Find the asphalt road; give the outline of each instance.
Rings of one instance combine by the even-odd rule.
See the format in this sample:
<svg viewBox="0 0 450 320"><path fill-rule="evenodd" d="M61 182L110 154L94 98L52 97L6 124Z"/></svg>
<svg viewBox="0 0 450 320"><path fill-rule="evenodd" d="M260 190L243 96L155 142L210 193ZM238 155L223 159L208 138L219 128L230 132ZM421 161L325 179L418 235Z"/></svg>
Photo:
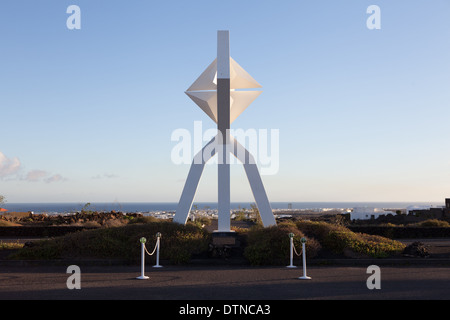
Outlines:
<svg viewBox="0 0 450 320"><path fill-rule="evenodd" d="M12 267L0 266L0 300L32 299L45 300L99 299L106 300L250 300L342 299L347 300L398 299L405 300L422 299L450 299L450 267L404 266L380 266L380 289L368 289L366 282L371 275L367 273L367 267L363 266L354 267L338 266L312 266L308 268L307 273L311 280L298 280L302 273L302 268L292 269L281 267L255 267L193 266L154 268L147 266L145 272L150 278L146 280L136 280L140 273L140 266L81 266L80 281L81 289L68 289L66 283L70 274L66 273L68 266L16 266Z"/></svg>

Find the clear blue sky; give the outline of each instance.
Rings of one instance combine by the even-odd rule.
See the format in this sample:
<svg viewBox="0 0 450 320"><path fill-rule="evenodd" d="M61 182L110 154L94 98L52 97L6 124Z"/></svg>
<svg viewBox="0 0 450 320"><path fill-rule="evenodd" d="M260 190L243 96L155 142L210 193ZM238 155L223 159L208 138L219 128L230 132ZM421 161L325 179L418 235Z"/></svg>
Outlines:
<svg viewBox="0 0 450 320"><path fill-rule="evenodd" d="M174 143L170 136L177 127L192 130L194 121L203 121L203 128L214 128L214 123L183 93L216 56L216 30L230 29L232 57L262 85L264 92L233 124L234 128L280 129L280 166L277 175L262 176L270 201L441 201L450 195L450 86L450 2L446 0L418 1L334 1L235 1L137 1L93 1L1 0L0 10L0 192L10 202L79 202L178 201L190 166L174 165L170 158ZM195 201L217 201L217 169L210 165L205 169ZM232 201L253 201L242 166L232 166ZM366 8L373 3L381 8L381 30L368 30ZM81 30L68 30L66 8L72 4L81 7Z"/></svg>

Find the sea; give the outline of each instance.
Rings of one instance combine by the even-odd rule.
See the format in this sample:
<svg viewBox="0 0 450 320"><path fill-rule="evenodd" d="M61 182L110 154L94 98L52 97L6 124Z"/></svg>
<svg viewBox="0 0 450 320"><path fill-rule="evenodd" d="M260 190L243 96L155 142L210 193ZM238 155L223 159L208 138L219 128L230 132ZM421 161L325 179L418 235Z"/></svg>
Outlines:
<svg viewBox="0 0 450 320"><path fill-rule="evenodd" d="M292 209L316 210L323 209L347 209L357 207L370 207L388 209L404 209L410 206L443 206L444 204L440 202L271 202L271 206L273 210ZM99 203L90 203L87 207L88 210L97 211L118 211L128 213L133 213L170 212L176 212L177 202L128 202L120 203L116 202L110 203ZM35 214L63 214L81 211L87 204L83 203L67 202L69 203L6 203L0 206L11 212L27 212L31 211ZM217 210L217 202L194 202L193 207L199 210ZM231 209L249 209L254 202L231 202Z"/></svg>

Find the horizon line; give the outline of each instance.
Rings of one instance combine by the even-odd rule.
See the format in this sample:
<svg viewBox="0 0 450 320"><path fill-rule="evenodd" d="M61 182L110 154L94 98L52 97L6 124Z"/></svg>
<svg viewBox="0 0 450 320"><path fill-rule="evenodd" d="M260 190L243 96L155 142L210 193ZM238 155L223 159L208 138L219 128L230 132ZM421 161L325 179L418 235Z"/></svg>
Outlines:
<svg viewBox="0 0 450 320"><path fill-rule="evenodd" d="M146 203L165 204L170 203L177 204L179 201L53 201L32 201L30 202L6 202L2 204L4 206L10 204L53 204L76 203L85 204L89 203L93 204L97 203L108 204L139 203ZM270 203L393 203L408 202L419 203L440 202L445 203L445 198L444 201L431 200L425 201L427 200L417 200L413 201L407 200L367 200L355 200L335 201L331 200L323 201L270 201ZM217 201L194 201L193 204L200 203L217 203ZM255 203L255 201L232 201L229 203Z"/></svg>

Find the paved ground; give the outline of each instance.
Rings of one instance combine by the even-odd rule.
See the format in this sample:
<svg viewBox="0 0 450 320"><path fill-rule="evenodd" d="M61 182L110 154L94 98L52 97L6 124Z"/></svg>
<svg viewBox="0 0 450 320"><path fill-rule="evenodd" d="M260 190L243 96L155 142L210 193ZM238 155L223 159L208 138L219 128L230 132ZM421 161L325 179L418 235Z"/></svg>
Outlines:
<svg viewBox="0 0 450 320"><path fill-rule="evenodd" d="M308 274L313 280L298 280L302 274L302 268L290 269L283 267L242 267L204 266L166 267L159 269L146 267L146 275L151 278L147 280L134 279L140 275L140 266L81 266L81 290L69 290L65 284L70 274L66 274L67 266L10 267L0 266L0 299L51 299L96 299L199 300L281 300L304 299L364 299L450 299L450 266L436 267L419 266L403 267L381 266L381 289L368 290L366 283L368 276L366 267L322 266L312 266L308 268Z"/></svg>
<svg viewBox="0 0 450 320"><path fill-rule="evenodd" d="M166 304L173 302L183 304L188 300L190 304L197 303L213 303L217 300L227 303L241 303L258 300L262 303L270 303L274 314L277 305L273 305L275 300L286 302L301 299L328 300L387 300L391 299L412 300L450 300L450 264L440 265L427 259L428 264L416 264L394 266L380 263L381 273L381 289L368 290L366 283L368 278L367 267L372 262L362 263L353 266L343 265L322 266L314 265L308 266L308 273L312 280L298 280L302 273L302 268L290 269L284 267L212 266L191 265L182 267L166 266L160 270L146 266L146 274L151 278L147 280L135 280L140 274L140 266L81 266L81 290L69 290L65 284L70 274L66 273L67 265L55 266L36 266L0 263L0 300L106 300L153 300L151 307L159 307L165 303L166 307L176 313L181 307ZM450 239L418 239L426 244L433 258L449 259L450 255ZM406 244L416 240L401 240ZM31 239L20 239L24 242Z"/></svg>

